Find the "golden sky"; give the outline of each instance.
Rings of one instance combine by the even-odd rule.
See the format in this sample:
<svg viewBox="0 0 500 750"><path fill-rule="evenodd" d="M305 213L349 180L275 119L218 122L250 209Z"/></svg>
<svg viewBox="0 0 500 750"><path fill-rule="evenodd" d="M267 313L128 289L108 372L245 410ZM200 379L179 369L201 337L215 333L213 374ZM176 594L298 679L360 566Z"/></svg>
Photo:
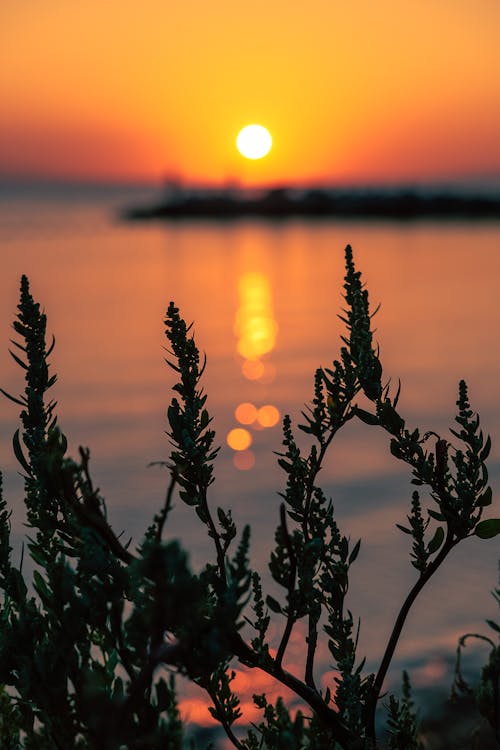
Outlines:
<svg viewBox="0 0 500 750"><path fill-rule="evenodd" d="M0 7L0 175L123 180L156 180L168 175L190 182L299 183L363 183L428 180L500 174L500 0L299 0L181 0L3 0ZM253 121L267 126L273 137L273 149L266 158L253 163L238 155L234 141L240 128Z"/></svg>

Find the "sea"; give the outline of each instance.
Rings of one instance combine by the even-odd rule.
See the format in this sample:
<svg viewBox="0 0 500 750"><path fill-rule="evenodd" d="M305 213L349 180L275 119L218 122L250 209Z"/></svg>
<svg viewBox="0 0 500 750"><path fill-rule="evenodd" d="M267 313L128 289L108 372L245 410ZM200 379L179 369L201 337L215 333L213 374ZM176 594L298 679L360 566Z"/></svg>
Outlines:
<svg viewBox="0 0 500 750"><path fill-rule="evenodd" d="M465 378L484 433L491 435L492 449L488 464L494 500L484 515L500 516L500 221L289 220L271 223L256 218L222 223L215 220L128 223L120 218L124 207L147 204L159 196L155 187L3 186L0 191L0 387L16 396L24 391L23 372L9 355L22 273L28 276L32 293L47 314L49 334L56 337L50 368L59 376L53 390L60 427L68 438L70 454L77 455L79 445L90 447L92 476L106 502L111 523L133 549L164 502L170 447L166 414L176 374L164 361L170 358L163 319L172 300L193 330L198 347L208 360L202 381L219 451L210 496L211 507L231 508L239 531L251 524L251 565L263 573L266 591L284 599L266 572L286 479L276 460L283 449L281 419L289 413L301 447L308 449L308 437L296 429L306 405L312 400L315 369L332 365L341 347L345 245L350 244L369 295L384 378L393 393L401 386L399 408L408 425L432 432L429 447L438 436L451 441L459 380ZM359 657L366 656L366 671L376 670L399 609L418 572L410 564L410 539L395 526L407 522L413 488L409 468L389 454L388 439L379 429L352 421L333 443L318 479L325 493L332 498L339 527L352 543L362 539L359 557L353 566L347 605L360 624ZM397 687L404 668L417 688L439 684L450 689L457 638L468 632L489 634L485 619L498 619L498 609L490 592L498 585L499 541L470 538L455 548L420 596L409 616L388 677L388 688ZM12 536L17 557L26 534L22 479L10 442L19 422L18 407L3 397L0 403L0 465L4 475L4 492L12 511ZM177 498L165 531L165 539L180 538L195 571L214 556L213 547L195 513ZM299 623L291 639L284 665L299 676L304 670L304 632ZM183 714L199 724L211 723L203 696L187 687ZM325 638L318 649L317 681L325 687L334 677ZM465 657L472 672L488 653L483 644L470 642ZM240 672L240 690L255 692L258 679ZM283 625L277 617L269 634L276 645ZM432 507L432 500L423 493L424 507Z"/></svg>

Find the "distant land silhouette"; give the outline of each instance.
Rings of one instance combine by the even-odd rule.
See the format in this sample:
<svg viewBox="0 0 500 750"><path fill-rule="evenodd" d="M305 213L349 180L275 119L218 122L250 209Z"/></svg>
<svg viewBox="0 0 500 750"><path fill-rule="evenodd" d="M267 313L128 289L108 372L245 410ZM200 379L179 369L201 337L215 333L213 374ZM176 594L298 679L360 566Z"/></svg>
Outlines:
<svg viewBox="0 0 500 750"><path fill-rule="evenodd" d="M120 215L128 221L158 219L172 220L195 219L231 220L246 217L259 217L271 220L294 218L320 219L325 218L353 218L410 220L419 218L452 219L500 219L500 194L458 191L451 189L412 188L400 189L369 188L363 189L328 189L324 188L302 189L283 187L262 191L220 190L208 189L188 189L170 184L157 204L125 208Z"/></svg>

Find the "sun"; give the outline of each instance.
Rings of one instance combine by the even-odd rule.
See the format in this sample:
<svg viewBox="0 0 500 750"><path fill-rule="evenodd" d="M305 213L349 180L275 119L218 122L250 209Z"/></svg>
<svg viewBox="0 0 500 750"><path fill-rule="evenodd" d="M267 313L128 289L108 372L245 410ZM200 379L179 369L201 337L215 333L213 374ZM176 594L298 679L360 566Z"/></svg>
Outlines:
<svg viewBox="0 0 500 750"><path fill-rule="evenodd" d="M237 150L246 158L256 160L260 159L268 154L272 146L272 138L268 130L263 126L256 124L252 124L243 128L239 133L236 140Z"/></svg>

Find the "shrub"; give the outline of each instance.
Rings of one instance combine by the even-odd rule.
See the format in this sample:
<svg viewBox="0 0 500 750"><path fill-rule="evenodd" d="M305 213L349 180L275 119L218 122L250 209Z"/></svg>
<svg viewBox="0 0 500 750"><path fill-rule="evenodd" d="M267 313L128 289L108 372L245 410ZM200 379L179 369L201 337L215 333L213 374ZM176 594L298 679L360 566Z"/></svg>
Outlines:
<svg viewBox="0 0 500 750"><path fill-rule="evenodd" d="M48 359L54 344L46 347L46 318L31 296L27 277L23 277L15 330L21 338L11 355L25 371L26 389L19 397L3 393L21 407L22 429L15 432L12 447L24 473L27 521L32 531L27 548L36 567L29 587L11 559L9 513L5 499L0 499L0 587L4 594L0 610L0 735L2 748L34 750L139 750L176 750L182 747L184 732L177 705L174 676L180 672L206 691L212 713L238 750L376 748L375 713L389 665L408 613L417 596L454 547L473 535L487 540L500 532L500 520L481 518L493 499L485 464L490 447L471 408L466 383L460 382L452 444L447 438L409 426L398 410L399 390L384 382L378 349L374 346L368 296L348 245L346 252L344 335L338 359L328 368L315 371L313 398L298 428L311 439L308 451L299 448L289 416L283 419L283 447L278 460L286 479L269 569L283 593L279 599L264 594L260 575L249 566L250 528L238 531L229 510L211 507L208 497L218 450L201 382L204 366L189 328L170 302L165 322L172 367L178 378L168 413L171 478L164 503L134 551L115 534L107 520L105 502L92 482L89 449L80 448L77 460L67 456L67 440L57 424L54 401L47 395L57 378L50 374ZM346 606L350 570L360 551L360 540L352 545L336 524L333 504L318 485L318 475L332 441L352 418L386 432L391 454L408 465L414 486L407 523L398 527L410 538L410 559L418 576L401 607L377 673L367 675L357 649L359 624ZM232 727L241 714L239 700L231 688L234 661L265 672L298 695L308 710L291 715L281 698L273 706L264 695L253 696L263 720L240 739ZM176 492L193 509L214 544L214 559L196 574L190 570L185 552L177 541L164 542L164 528ZM402 700L389 698L387 746L408 750L421 747L406 677ZM304 620L307 633L302 680L286 671L285 658L291 635L298 622ZM319 637L325 637L338 676L326 691L316 687L315 662ZM271 617L282 623L280 644L274 653L267 638Z"/></svg>

